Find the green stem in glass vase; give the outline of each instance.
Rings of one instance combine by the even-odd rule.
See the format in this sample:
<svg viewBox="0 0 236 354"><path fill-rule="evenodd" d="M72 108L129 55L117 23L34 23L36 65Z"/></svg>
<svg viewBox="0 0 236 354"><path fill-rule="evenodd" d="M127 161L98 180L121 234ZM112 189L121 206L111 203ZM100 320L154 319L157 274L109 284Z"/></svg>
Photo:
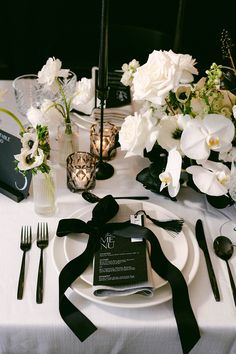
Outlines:
<svg viewBox="0 0 236 354"><path fill-rule="evenodd" d="M7 109L0 107L0 112L3 112L10 116L12 118L13 118L20 128L20 132L23 133L27 132L26 131L20 120L10 111Z"/></svg>
<svg viewBox="0 0 236 354"><path fill-rule="evenodd" d="M66 115L64 116L65 122L65 126L66 124L65 130L65 134L69 135L72 134L71 122L70 117L70 105L71 101L70 99L68 104L64 91L60 82L57 77L56 80L59 90L61 94L64 105L65 110L64 114Z"/></svg>

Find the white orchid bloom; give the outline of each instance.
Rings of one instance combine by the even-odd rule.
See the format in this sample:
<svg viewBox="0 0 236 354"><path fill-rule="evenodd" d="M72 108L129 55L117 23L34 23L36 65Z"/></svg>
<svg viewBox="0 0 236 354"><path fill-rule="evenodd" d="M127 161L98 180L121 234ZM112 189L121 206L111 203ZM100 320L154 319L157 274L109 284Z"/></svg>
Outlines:
<svg viewBox="0 0 236 354"><path fill-rule="evenodd" d="M228 191L230 179L230 169L225 165L219 162L209 161L202 162L202 166L198 166L196 165L188 167L186 170L188 173L192 174L193 182L202 193L207 194L211 196L220 196L225 195Z"/></svg>
<svg viewBox="0 0 236 354"><path fill-rule="evenodd" d="M62 77L67 78L69 73L69 69L61 69L62 62L58 59L52 58L50 57L47 61L46 63L38 73L38 82L42 84L47 84L45 85L51 86L54 82L57 77Z"/></svg>
<svg viewBox="0 0 236 354"><path fill-rule="evenodd" d="M81 80L76 83L76 88L72 102L73 107L78 110L85 113L86 114L91 114L93 109L95 106L95 84L93 79L88 79L84 77Z"/></svg>
<svg viewBox="0 0 236 354"><path fill-rule="evenodd" d="M226 152L219 153L219 160L220 160L224 162L232 162L232 161L234 157L235 155L236 157L236 147L232 147L232 149Z"/></svg>
<svg viewBox="0 0 236 354"><path fill-rule="evenodd" d="M230 150L232 145L231 143L234 137L235 129L233 124L230 119L226 118L222 115L214 114L208 114L203 120L199 120L195 119L188 123L181 136L181 140L180 145L181 149L186 156L192 159L199 160L205 160L209 157L211 150L222 152Z"/></svg>
<svg viewBox="0 0 236 354"><path fill-rule="evenodd" d="M38 167L43 163L44 159L44 152L40 148L37 150L37 154L32 154L26 149L22 149L20 154L16 155L14 155L15 158L18 162L18 166L19 170L24 171L32 169Z"/></svg>
<svg viewBox="0 0 236 354"><path fill-rule="evenodd" d="M155 118L153 118L151 111L147 111L142 115L136 112L135 115L126 117L124 122L121 127L119 134L119 141L121 145L121 150L126 150L128 151L125 157L133 156L135 155L139 155L143 157L143 152L145 148L149 153L154 145L157 139L158 133L158 129Z"/></svg>
<svg viewBox="0 0 236 354"><path fill-rule="evenodd" d="M175 197L178 193L180 188L180 183L179 181L181 172L182 160L180 153L175 149L174 149L169 152L166 168L164 172L159 175L159 178L162 183L161 182L160 191L161 191L166 187L168 188L168 192L171 197Z"/></svg>

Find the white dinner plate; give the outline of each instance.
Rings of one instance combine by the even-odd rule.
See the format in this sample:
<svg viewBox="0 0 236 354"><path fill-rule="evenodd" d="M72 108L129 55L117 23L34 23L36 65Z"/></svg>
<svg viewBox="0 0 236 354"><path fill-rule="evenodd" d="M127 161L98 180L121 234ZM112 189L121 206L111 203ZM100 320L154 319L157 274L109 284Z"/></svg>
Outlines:
<svg viewBox="0 0 236 354"><path fill-rule="evenodd" d="M108 306L124 308L136 308L147 307L157 305L170 300L172 296L170 287L168 283L165 284L154 291L154 295L151 297L145 297L141 295L133 295L118 297L101 298L97 297L93 294L93 287L86 281L79 277L71 286L74 291L83 297L91 301ZM183 266L182 273L188 286L195 276L199 265L199 248L195 237L191 230L185 222L183 228L183 238L186 240L188 253L186 264ZM53 257L56 268L59 273L68 261L65 252L65 237L59 237L55 236L53 242ZM144 202L140 203L145 206L146 211L151 217L151 211L157 208L155 204ZM86 221L84 217L88 217L88 207L79 210L80 218ZM162 210L163 214L176 218L177 218L174 214L163 208L158 207L159 210ZM74 217L79 212L76 212L70 217ZM178 235L174 240L178 241ZM129 206L130 201L126 202ZM179 250L180 254L182 251L180 248ZM118 204L125 203L123 201ZM148 207L152 209L147 209Z"/></svg>
<svg viewBox="0 0 236 354"><path fill-rule="evenodd" d="M171 263L172 263L180 270L184 269L188 256L188 244L185 235L182 231L175 237L165 230L156 226L149 219L145 219L145 226L152 230L157 236L164 253ZM141 202L126 200L119 201L120 208L116 216L111 220L115 222L121 222L129 219L129 215L133 214L142 208L150 216L159 220L164 220L177 219L177 216L158 206L148 202ZM75 235L70 235L64 238L64 250L68 262L84 252L88 240L88 236L80 233L79 238L77 234ZM87 213L85 210L76 212L70 217L81 219L87 222L87 221L91 219L92 213L94 206L90 205L87 208ZM92 264L82 273L81 277L84 281L93 286L93 268ZM152 274L154 286L156 289L164 285L167 282L153 271Z"/></svg>

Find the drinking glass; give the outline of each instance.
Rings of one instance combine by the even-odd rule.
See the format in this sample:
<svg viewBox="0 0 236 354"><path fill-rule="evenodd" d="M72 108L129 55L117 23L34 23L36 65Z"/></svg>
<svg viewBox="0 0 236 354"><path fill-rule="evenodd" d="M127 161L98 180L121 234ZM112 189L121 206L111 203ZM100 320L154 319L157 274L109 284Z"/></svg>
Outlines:
<svg viewBox="0 0 236 354"><path fill-rule="evenodd" d="M42 101L43 97L42 96L42 85L38 83L38 76L34 74L25 74L14 79L13 83L13 87L16 100L17 108L21 115L26 116L26 114L28 110L31 106L35 108L40 108Z"/></svg>
<svg viewBox="0 0 236 354"><path fill-rule="evenodd" d="M69 73L67 77L66 78L62 77L58 77L57 79L60 85L60 89L59 86L55 81L49 88L45 85L43 89L43 98L46 99L59 103L64 104L63 98L63 95L64 95L68 101L69 100L71 99L75 91L76 87L77 77L75 73L71 71L69 71ZM62 93L61 89L63 90L63 94L62 96Z"/></svg>

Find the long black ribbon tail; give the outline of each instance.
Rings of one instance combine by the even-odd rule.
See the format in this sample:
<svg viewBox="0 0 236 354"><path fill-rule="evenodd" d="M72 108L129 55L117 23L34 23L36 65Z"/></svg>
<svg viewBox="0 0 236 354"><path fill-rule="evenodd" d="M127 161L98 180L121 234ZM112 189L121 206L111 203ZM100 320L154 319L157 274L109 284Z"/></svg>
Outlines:
<svg viewBox="0 0 236 354"><path fill-rule="evenodd" d="M86 249L83 253L74 259L67 263L60 273L59 278L59 311L63 320L80 340L83 341L96 331L96 327L82 312L77 309L65 295L66 291L71 285L84 271L88 267L99 244L100 238L103 234L102 228L104 224L115 216L119 209L119 206L112 196L108 195L102 199L94 208L92 212L92 219L86 223L84 221L77 219L63 219L59 221L57 232L57 236L62 237L72 233L87 233L89 237Z"/></svg>
<svg viewBox="0 0 236 354"><path fill-rule="evenodd" d="M162 250L159 241L153 232L149 229L133 224L106 224L107 229L111 228L113 235L123 237L134 237L134 235L138 235L143 238L149 241L151 245L151 251L150 258L152 267L157 274L170 283L172 293L173 309L175 316L182 348L184 354L188 353L200 339L200 331L192 309L189 297L188 288L184 278L180 270L176 267L167 259Z"/></svg>
<svg viewBox="0 0 236 354"><path fill-rule="evenodd" d="M80 311L75 307L65 295L67 288L77 279L80 274L82 274L89 264L93 257L94 251L95 253L96 244L90 235L87 246L83 254L77 257L68 263L62 270L59 276L59 311L61 316L65 322L74 333L80 340L82 342L87 339L90 335L96 331L97 327Z"/></svg>

